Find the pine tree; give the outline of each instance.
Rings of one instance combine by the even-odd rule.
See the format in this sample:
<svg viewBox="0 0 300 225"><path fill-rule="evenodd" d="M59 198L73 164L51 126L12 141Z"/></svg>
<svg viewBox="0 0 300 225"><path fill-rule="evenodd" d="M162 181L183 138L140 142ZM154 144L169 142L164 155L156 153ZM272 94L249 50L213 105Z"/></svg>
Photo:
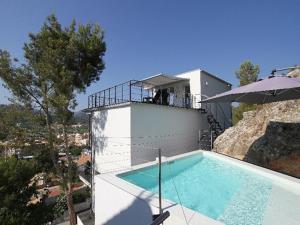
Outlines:
<svg viewBox="0 0 300 225"><path fill-rule="evenodd" d="M70 222L71 225L75 225L76 221L72 199L72 183L74 179L74 164L69 154L69 148L67 128L73 115L72 111L76 106L76 94L85 91L90 84L98 80L104 69L104 63L103 59L106 49L103 32L101 28L98 24L89 24L76 26L75 20L70 26L62 27L55 16L52 15L47 18L45 23L37 34L29 34L30 41L24 45L24 51L25 63L21 64L16 60L12 60L9 53L0 49L0 76L7 87L18 101L23 104L32 108L38 107L43 113L46 123L48 134L48 143L54 165L55 165L57 175L61 177L61 183L66 195ZM55 141L53 128L52 124L54 115L63 126L64 145L64 149L67 154L67 161L65 165L58 165L55 156Z"/></svg>
<svg viewBox="0 0 300 225"><path fill-rule="evenodd" d="M253 82L256 82L260 71L259 65L255 65L250 61L246 61L241 64L239 70L235 71L236 76L239 80L240 87L241 86L246 85ZM234 125L243 118L243 113L247 111L253 110L257 109L255 104L250 104L242 103L238 106L233 108L233 125Z"/></svg>
<svg viewBox="0 0 300 225"><path fill-rule="evenodd" d="M254 65L251 61L244 61L240 66L239 70L238 70L235 72L236 76L239 80L240 86L246 85L250 83L255 82L257 81L258 75L260 71L260 69L258 65Z"/></svg>

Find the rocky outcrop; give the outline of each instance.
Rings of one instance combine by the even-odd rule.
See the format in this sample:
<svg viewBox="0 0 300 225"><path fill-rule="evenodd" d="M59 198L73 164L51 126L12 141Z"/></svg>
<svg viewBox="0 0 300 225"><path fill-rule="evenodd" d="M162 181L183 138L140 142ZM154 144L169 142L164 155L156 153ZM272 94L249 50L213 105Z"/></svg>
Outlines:
<svg viewBox="0 0 300 225"><path fill-rule="evenodd" d="M300 100L289 100L291 101L286 101L261 105L254 111L244 112L242 120L238 122L235 126L228 129L215 140L213 151L224 154L258 165L265 167L294 176L300 177Z"/></svg>

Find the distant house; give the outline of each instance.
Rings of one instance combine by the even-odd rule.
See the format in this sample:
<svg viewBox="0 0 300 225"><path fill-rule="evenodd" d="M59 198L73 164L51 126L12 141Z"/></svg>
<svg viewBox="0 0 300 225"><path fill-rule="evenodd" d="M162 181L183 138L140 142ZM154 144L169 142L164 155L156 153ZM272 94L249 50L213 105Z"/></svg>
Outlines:
<svg viewBox="0 0 300 225"><path fill-rule="evenodd" d="M68 136L68 140L70 145L80 146L84 146L88 145L88 133L81 133L83 134L77 133L72 133L74 134L69 134ZM58 133L57 138L62 140L63 138L63 134L59 134Z"/></svg>

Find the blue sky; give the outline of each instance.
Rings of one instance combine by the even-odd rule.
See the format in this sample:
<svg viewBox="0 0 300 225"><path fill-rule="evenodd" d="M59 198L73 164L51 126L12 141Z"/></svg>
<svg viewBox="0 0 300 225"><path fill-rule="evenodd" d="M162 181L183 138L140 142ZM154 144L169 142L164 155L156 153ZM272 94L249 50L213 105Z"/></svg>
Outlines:
<svg viewBox="0 0 300 225"><path fill-rule="evenodd" d="M107 45L107 53L105 57L106 68L101 76L101 80L88 88L86 93L78 96L79 105L77 110L85 108L87 104L87 95L107 87L132 79L139 79L162 72L169 74L174 74L197 68L202 68L236 85L239 83L235 77L234 72L244 60L250 60L261 67L261 77L268 75L273 68L277 68L300 64L300 1L294 0L271 1L261 0L254 1L230 0L225 1L205 0L186 1L182 0L118 0L97 0L92 1L66 0L62 1L54 0L28 0L24 1L0 0L0 48L8 50L13 56L23 59L22 45L28 40L28 32L37 32L48 14L55 13L62 25L68 25L74 17L78 23L97 22L104 28ZM0 103L7 103L7 98L9 94L4 88L0 87Z"/></svg>

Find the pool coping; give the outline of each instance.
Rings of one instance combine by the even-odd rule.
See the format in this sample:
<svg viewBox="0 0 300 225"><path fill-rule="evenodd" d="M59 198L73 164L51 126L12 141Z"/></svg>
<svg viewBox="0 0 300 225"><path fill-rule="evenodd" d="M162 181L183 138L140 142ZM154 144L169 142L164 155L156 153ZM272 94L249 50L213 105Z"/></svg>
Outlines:
<svg viewBox="0 0 300 225"><path fill-rule="evenodd" d="M247 170L257 173L274 181L277 181L276 184L286 188L286 184L289 183L289 187L293 187L300 190L300 179L299 179L283 174L258 166L236 159L217 153L208 151L200 150L190 152L170 157L162 157L162 162L172 161L177 159L182 158L196 154L200 154L207 155L223 160ZM153 210L153 213L158 213L159 207L159 201L158 196L153 193L120 178L118 175L128 172L137 170L146 167L157 165L158 161L154 161L142 164L134 166L130 169L96 175L97 179L101 179L136 197L145 201L150 205ZM172 224L186 224L185 217L189 225L194 225L198 224L209 225L224 225L222 222L218 221L186 207L179 204L166 199L162 199L163 210L168 210L171 216L168 220L173 221L169 223ZM165 225L169 224L167 220L166 219Z"/></svg>

